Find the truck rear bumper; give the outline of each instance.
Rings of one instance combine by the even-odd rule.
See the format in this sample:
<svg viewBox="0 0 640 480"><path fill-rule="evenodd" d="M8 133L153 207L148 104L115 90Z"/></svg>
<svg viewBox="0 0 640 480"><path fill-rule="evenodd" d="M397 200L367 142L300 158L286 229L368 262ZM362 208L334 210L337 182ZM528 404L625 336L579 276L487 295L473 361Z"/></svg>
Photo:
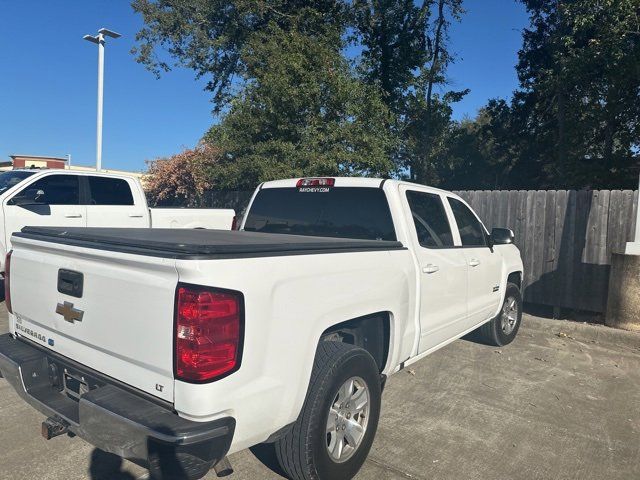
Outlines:
<svg viewBox="0 0 640 480"><path fill-rule="evenodd" d="M64 357L52 354L6 334L0 336L0 373L26 402L45 415L67 426L69 430L102 450L118 455L144 465L157 468L169 460L184 473L210 468L223 458L229 450L235 429L235 418L227 417L209 422L195 422L181 418L170 409L116 385L95 379L99 377L97 373L85 368L80 368L70 360L66 365ZM74 399L64 390L59 377L67 371L76 378L82 378L90 388Z"/></svg>

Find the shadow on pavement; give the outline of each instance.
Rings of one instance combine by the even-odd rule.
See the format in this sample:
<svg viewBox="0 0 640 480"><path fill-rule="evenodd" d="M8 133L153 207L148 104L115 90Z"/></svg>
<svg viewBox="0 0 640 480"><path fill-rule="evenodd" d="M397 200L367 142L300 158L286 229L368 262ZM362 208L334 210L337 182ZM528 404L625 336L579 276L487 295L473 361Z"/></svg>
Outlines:
<svg viewBox="0 0 640 480"><path fill-rule="evenodd" d="M92 451L89 470L90 478L93 480L135 480L135 477L130 473L122 470L123 463L123 459L117 455L105 452L96 448Z"/></svg>
<svg viewBox="0 0 640 480"><path fill-rule="evenodd" d="M264 465L276 474L286 478L285 472L281 469L276 456L275 447L273 443L262 443L254 446L250 448L251 453Z"/></svg>
<svg viewBox="0 0 640 480"><path fill-rule="evenodd" d="M492 346L484 340L479 331L480 330L475 330L461 337L461 341L462 340L482 345Z"/></svg>

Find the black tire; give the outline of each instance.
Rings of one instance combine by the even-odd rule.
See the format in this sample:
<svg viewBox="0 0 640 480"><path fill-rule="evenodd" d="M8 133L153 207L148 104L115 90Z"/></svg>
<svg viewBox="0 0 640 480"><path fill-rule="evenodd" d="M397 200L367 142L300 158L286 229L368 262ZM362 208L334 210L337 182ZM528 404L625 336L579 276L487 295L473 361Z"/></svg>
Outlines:
<svg viewBox="0 0 640 480"><path fill-rule="evenodd" d="M379 419L381 399L380 377L376 363L370 354L364 349L351 345L333 341L322 341L317 350L308 391L302 410L292 429L275 443L276 454L281 467L290 478L296 480L349 480L358 472L365 460L373 442ZM355 451L345 460L338 463L331 458L327 446L328 439L327 424L330 409L334 403L338 391L351 377L357 377L365 383L368 390L369 400L368 419L364 433Z"/></svg>
<svg viewBox="0 0 640 480"><path fill-rule="evenodd" d="M522 296L518 286L508 282L502 307L500 311L496 317L479 328L479 332L484 342L490 345L501 347L509 344L514 340L520 327L522 316ZM504 309L514 301L517 309L515 313L515 322L512 327L505 332L502 321Z"/></svg>

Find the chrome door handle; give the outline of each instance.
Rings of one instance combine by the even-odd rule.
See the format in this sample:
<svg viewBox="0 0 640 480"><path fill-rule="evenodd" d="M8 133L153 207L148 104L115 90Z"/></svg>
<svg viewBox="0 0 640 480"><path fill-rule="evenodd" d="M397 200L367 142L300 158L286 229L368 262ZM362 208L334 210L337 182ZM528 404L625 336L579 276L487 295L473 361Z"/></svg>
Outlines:
<svg viewBox="0 0 640 480"><path fill-rule="evenodd" d="M469 263L469 266L474 267L479 266L481 262L479 260L475 259L471 259Z"/></svg>
<svg viewBox="0 0 640 480"><path fill-rule="evenodd" d="M78 213L71 213L69 214L64 214L65 218L81 218L82 216L82 214Z"/></svg>
<svg viewBox="0 0 640 480"><path fill-rule="evenodd" d="M428 264L422 268L423 273L431 274L436 272L439 271L439 267L436 265L430 264Z"/></svg>

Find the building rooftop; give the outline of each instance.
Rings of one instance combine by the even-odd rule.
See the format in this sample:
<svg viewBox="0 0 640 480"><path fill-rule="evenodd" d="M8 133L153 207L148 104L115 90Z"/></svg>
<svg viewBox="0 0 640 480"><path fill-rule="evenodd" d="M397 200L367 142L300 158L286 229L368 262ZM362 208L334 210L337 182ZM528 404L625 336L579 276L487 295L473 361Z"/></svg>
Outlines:
<svg viewBox="0 0 640 480"><path fill-rule="evenodd" d="M45 156L39 155L35 155L15 154L11 154L13 155L9 155L9 157L15 160L16 158L27 159L32 159L53 160L64 161L64 162L68 161L66 157Z"/></svg>

